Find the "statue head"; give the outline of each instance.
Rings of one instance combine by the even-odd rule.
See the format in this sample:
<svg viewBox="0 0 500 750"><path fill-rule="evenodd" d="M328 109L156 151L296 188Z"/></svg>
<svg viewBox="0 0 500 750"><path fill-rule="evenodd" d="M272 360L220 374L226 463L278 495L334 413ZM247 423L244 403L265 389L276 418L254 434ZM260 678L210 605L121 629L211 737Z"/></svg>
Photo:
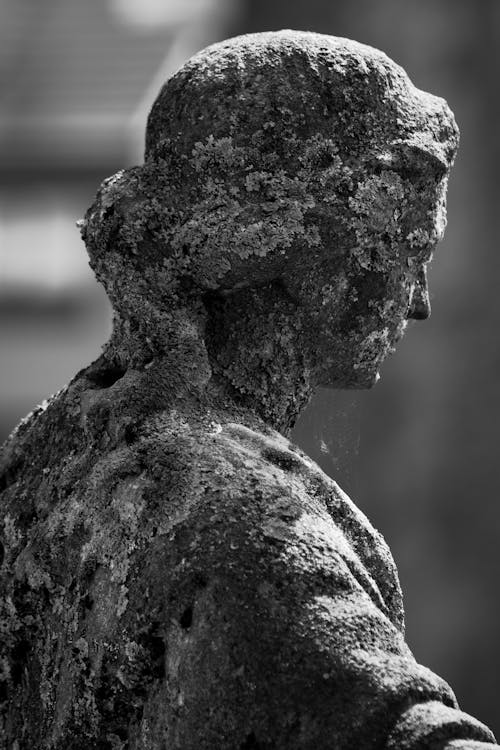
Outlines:
<svg viewBox="0 0 500 750"><path fill-rule="evenodd" d="M154 325L181 310L190 310L201 322L216 308L218 315L237 307L240 316L265 315L283 346L298 351L314 384L344 387L369 387L376 379L380 363L402 334L408 318L426 318L430 312L425 269L444 230L446 182L458 145L458 130L445 101L415 88L404 71L378 50L347 40L309 32L282 31L248 35L211 46L193 57L164 85L151 111L147 125L145 163L106 180L86 217L84 233L93 267L106 288L116 312L155 339Z"/></svg>

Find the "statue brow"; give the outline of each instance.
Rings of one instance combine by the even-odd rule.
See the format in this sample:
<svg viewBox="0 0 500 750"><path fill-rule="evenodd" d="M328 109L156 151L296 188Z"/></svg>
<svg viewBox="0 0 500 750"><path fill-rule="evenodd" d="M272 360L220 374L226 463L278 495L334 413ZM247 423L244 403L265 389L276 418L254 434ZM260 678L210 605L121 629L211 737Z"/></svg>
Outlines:
<svg viewBox="0 0 500 750"><path fill-rule="evenodd" d="M402 170L409 167L413 170L423 172L430 168L442 178L449 170L450 166L447 160L442 154L439 145L431 143L427 144L420 144L412 141L398 140L391 144L390 149L380 156L378 161L381 163L386 162L388 168L397 171L399 167ZM404 161L410 162L405 165Z"/></svg>

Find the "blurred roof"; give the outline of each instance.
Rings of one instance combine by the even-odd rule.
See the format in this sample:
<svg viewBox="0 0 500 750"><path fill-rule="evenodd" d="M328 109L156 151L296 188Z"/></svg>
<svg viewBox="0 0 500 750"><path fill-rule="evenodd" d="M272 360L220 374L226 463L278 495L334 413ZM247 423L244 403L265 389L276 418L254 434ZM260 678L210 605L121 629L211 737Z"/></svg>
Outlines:
<svg viewBox="0 0 500 750"><path fill-rule="evenodd" d="M73 169L79 159L82 166L122 160L130 118L139 105L165 58L189 25L200 24L204 15L222 5L219 0L111 0L0 0L0 167L10 169L62 168L69 163ZM185 57L194 51L187 48Z"/></svg>

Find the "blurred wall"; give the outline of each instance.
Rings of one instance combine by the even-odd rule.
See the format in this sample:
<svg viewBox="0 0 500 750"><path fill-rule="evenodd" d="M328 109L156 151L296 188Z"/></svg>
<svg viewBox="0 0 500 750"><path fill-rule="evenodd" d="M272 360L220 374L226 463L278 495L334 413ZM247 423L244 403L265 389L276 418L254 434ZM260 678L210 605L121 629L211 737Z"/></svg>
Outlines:
<svg viewBox="0 0 500 750"><path fill-rule="evenodd" d="M397 562L405 595L408 640L418 660L450 681L463 708L488 723L500 738L498 699L500 692L500 603L498 594L500 525L500 466L498 443L500 400L498 327L500 320L500 258L496 236L500 119L498 103L500 8L496 0L474 3L467 0L341 0L332 3L317 0L247 0L243 31L284 28L302 28L353 38L380 48L405 68L416 85L448 99L461 129L461 147L449 188L447 235L437 251L430 273L433 313L430 321L412 323L396 354L383 366L381 382L368 394L319 393L298 429L298 438L322 465L346 485L356 501L387 538ZM356 434L343 426L348 423L360 425L360 449L356 455Z"/></svg>
<svg viewBox="0 0 500 750"><path fill-rule="evenodd" d="M495 242L499 116L496 98L500 13L497 1L439 0L252 0L218 3L106 0L0 0L1 117L0 121L0 438L38 401L61 386L96 355L109 330L109 309L104 295L91 277L73 221L81 216L103 177L139 159L146 112L160 81L197 48L232 33L288 27L308 29L350 37L380 48L406 68L416 85L447 98L462 130L462 144L449 191L449 227L430 272L433 312L431 320L411 325L398 351L383 367L381 382L370 393L320 391L296 427L295 437L350 494L386 537L395 555L405 592L408 639L418 659L451 682L462 707L488 723L500 737L497 697L500 692L500 608L497 595L500 508L497 493L500 477L497 443L499 404L497 333L500 299L497 289L500 261ZM60 103L74 101L72 113ZM88 60L100 55L97 68Z"/></svg>
<svg viewBox="0 0 500 750"><path fill-rule="evenodd" d="M83 366L96 358L110 331L110 309L107 298L88 267L86 253L75 224L89 206L102 180L120 169L142 161L145 119L161 83L196 50L227 35L226 27L239 9L238 0L101 0L0 0L0 442L34 405L62 387Z"/></svg>

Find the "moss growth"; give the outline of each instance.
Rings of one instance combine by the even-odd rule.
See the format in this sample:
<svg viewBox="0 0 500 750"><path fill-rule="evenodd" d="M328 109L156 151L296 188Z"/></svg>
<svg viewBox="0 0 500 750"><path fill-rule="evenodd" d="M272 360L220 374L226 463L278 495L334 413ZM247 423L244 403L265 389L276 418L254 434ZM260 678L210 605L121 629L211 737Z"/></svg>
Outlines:
<svg viewBox="0 0 500 750"><path fill-rule="evenodd" d="M442 228L445 178L456 148L457 130L446 104L415 89L402 70L375 49L319 35L284 32L240 39L212 47L186 64L164 87L148 118L146 163L105 180L82 226L92 265L115 307L114 332L101 357L20 425L0 451L4 558L0 583L0 749L140 750L255 747L382 747L405 708L419 701L440 701L441 736L456 736L455 697L442 681L416 664L403 640L402 603L394 563L383 540L335 484L275 430L287 432L317 383L367 386L405 321L411 290ZM463 736L492 738L486 729L466 716Z"/></svg>

